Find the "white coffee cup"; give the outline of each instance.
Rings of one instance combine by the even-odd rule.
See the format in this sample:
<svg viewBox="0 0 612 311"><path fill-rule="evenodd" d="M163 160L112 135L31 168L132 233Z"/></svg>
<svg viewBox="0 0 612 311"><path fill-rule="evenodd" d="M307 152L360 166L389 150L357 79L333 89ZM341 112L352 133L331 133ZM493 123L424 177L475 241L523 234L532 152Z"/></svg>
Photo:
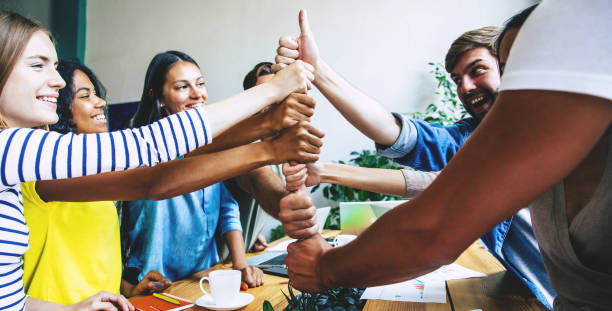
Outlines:
<svg viewBox="0 0 612 311"><path fill-rule="evenodd" d="M223 306L226 305L230 305L235 302L236 297L239 293L241 281L241 271L237 270L216 270L211 272L206 276L201 278L199 284L202 291L214 300L215 305ZM211 293L210 294L202 287L203 281L208 281Z"/></svg>

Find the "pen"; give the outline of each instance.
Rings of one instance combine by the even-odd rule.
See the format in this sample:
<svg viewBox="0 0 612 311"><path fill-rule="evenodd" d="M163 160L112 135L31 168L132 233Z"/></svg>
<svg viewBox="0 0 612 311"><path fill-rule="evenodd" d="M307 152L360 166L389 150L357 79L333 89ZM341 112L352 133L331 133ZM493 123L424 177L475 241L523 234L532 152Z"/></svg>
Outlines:
<svg viewBox="0 0 612 311"><path fill-rule="evenodd" d="M274 268L287 268L286 265L252 265L252 267L256 267L261 269Z"/></svg>
<svg viewBox="0 0 612 311"><path fill-rule="evenodd" d="M176 305L180 305L180 302L177 300L158 293L153 293L154 298L155 297L163 300Z"/></svg>

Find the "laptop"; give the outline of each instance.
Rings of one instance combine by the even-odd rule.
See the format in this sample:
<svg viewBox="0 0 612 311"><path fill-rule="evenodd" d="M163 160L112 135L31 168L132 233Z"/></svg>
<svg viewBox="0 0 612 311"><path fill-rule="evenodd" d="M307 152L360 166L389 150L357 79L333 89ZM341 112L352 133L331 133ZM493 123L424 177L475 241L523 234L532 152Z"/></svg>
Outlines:
<svg viewBox="0 0 612 311"><path fill-rule="evenodd" d="M358 235L362 232L369 226L376 221L376 219L389 210L403 203L408 202L405 200L399 200L395 201L377 201L355 202L340 202L340 226L343 234L351 234Z"/></svg>

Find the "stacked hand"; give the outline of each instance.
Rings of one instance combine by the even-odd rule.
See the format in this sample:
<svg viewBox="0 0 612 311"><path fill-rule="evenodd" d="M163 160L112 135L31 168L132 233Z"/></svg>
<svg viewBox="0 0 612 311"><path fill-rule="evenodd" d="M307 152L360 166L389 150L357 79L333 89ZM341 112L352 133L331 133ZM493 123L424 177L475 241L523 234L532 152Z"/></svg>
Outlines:
<svg viewBox="0 0 612 311"><path fill-rule="evenodd" d="M308 170L304 164L298 164L292 161L292 164L286 163L283 164L283 174L291 179L291 182L287 181L286 187L291 193L281 199L279 205L279 211L278 218L281 222L286 233L291 237L301 239L308 238L318 233L318 228L316 214L316 208L313 204L305 185L305 178L298 177L296 178L292 175L287 175L287 171L297 171Z"/></svg>
<svg viewBox="0 0 612 311"><path fill-rule="evenodd" d="M281 99L283 99L292 92L303 93L312 88L312 82L314 79L313 73L314 69L310 64L299 61L294 61L292 64L277 72L272 79L264 84L270 85L277 89L277 91Z"/></svg>
<svg viewBox="0 0 612 311"><path fill-rule="evenodd" d="M296 38L291 36L282 36L279 40L279 46L277 50L277 55L275 59L276 63L272 67L272 71L278 71L299 60L313 65L315 70L318 68L320 58L318 48L313 34L310 28L308 18L305 10L300 10L299 16L300 32L300 36Z"/></svg>
<svg viewBox="0 0 612 311"><path fill-rule="evenodd" d="M326 287L321 281L321 273L319 265L321 257L332 247L317 233L316 210L306 190L306 186L314 185L320 181L319 172L317 165L307 167L303 164L296 164L283 164L283 172L287 179L287 190L296 191L281 199L280 203L279 220L283 223L283 227L289 236L293 238L304 239L291 244L287 248L289 254L285 261L287 265L292 285L301 290L312 292L323 291ZM310 29L308 19L305 11L301 10L299 14L300 33L299 37L284 36L280 38L276 59L276 64L272 66L272 71L277 71L303 61L313 65L315 70L319 67L319 52L313 35ZM302 162L298 159L292 159Z"/></svg>
<svg viewBox="0 0 612 311"><path fill-rule="evenodd" d="M286 189L290 191L295 191L299 189L304 186L309 187L319 184L321 181L321 177L320 175L323 169L321 162L313 162L315 163L301 164L291 165L285 162L282 167L282 172L285 177L286 185Z"/></svg>
<svg viewBox="0 0 612 311"><path fill-rule="evenodd" d="M318 233L309 238L292 243L287 247L288 255L284 261L288 268L288 273L292 286L302 291L311 292L323 292L330 288L329 284L324 284L323 272L321 270L321 260L324 254L332 248L330 244Z"/></svg>
<svg viewBox="0 0 612 311"><path fill-rule="evenodd" d="M310 122L310 117L314 115L315 102L313 98L305 94L295 93L291 93L281 104L275 105L269 110L265 112L273 131L278 132L299 122L300 121Z"/></svg>
<svg viewBox="0 0 612 311"><path fill-rule="evenodd" d="M329 285L324 284L321 269L321 260L324 254L332 248L330 244L322 238L317 229L316 214L316 209L313 205L310 197L307 192L299 191L290 194L281 199L280 204L279 220L283 222L283 227L290 237L303 239L296 242L292 243L287 247L288 255L285 260L288 270L288 274L294 287L300 290L308 292L322 292L329 288Z"/></svg>
<svg viewBox="0 0 612 311"><path fill-rule="evenodd" d="M269 142L271 145L271 149L274 155L275 163L281 163L293 160L301 162L314 162L318 160L318 155L323 144L321 139L325 134L308 123L301 121L300 122L282 131L280 135Z"/></svg>

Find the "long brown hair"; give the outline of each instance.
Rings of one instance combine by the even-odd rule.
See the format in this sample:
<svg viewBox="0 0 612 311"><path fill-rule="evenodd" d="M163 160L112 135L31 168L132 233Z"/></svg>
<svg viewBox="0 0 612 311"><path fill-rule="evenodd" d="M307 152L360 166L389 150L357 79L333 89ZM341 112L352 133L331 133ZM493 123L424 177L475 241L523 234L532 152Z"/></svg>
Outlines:
<svg viewBox="0 0 612 311"><path fill-rule="evenodd" d="M38 31L42 31L48 35L52 42L54 42L52 35L46 28L39 23L15 13L6 11L0 11L0 94L2 94L5 85L16 64L20 58L28 43L33 34ZM0 116L0 130L7 127L5 120Z"/></svg>

